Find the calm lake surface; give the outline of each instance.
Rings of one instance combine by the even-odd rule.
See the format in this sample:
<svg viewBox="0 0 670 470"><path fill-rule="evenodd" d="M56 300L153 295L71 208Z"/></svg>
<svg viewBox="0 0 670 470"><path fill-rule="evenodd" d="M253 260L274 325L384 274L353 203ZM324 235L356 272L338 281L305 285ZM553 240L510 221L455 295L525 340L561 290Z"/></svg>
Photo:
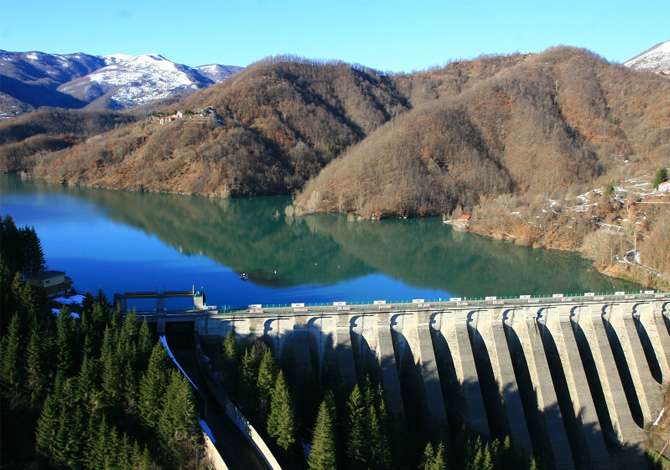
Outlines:
<svg viewBox="0 0 670 470"><path fill-rule="evenodd" d="M111 300L115 292L205 289L208 305L246 306L253 303L276 304L344 301L403 300L561 293L608 292L639 289L638 286L601 275L587 261L571 253L528 248L455 231L443 224L439 218L377 221L350 221L344 216L326 214L292 218L284 216L284 207L292 201L284 197L225 200L186 196L104 190L64 186L0 174L0 214L12 216L17 226L33 226L39 235L49 269L65 270L73 279L78 292L103 290ZM186 300L168 299L167 308L189 307ZM139 300L138 308L150 308L153 303ZM242 272L249 276L246 282L239 279Z"/></svg>

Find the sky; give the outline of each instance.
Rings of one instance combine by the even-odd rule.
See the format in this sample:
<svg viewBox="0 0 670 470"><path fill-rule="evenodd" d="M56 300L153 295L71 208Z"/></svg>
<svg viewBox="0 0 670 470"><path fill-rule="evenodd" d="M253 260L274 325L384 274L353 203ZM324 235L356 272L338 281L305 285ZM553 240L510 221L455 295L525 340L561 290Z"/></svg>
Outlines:
<svg viewBox="0 0 670 470"><path fill-rule="evenodd" d="M444 65L450 61L474 58L483 54L507 54L517 52L540 52L552 46L567 45L586 48L613 62L623 62L659 43L670 40L670 0L542 0L526 1L504 0L311 0L307 1L287 0L133 0L0 0L0 49L17 52L36 51L62 54L80 52L94 55L159 53L171 61L192 66L219 64L244 66L269 56L285 53L322 61L334 59L391 72L411 72Z"/></svg>

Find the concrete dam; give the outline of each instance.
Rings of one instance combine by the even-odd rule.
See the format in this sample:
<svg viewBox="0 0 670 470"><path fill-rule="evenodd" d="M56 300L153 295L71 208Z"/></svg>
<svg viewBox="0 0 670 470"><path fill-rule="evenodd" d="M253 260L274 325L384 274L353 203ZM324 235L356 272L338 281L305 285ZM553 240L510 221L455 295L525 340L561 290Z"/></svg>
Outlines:
<svg viewBox="0 0 670 470"><path fill-rule="evenodd" d="M318 306L298 304L274 309L254 304L243 310L146 313L147 320L157 322L158 332L170 330L170 324L190 322L201 337L219 341L231 330L239 339L254 338L267 342L292 373L336 377L351 387L369 375L383 384L389 412L405 418L410 432L422 432L429 437L438 434L448 439L464 424L485 438L510 436L515 449L541 458L550 468L564 469L639 468L645 464L642 455L645 432L663 408L663 393L670 381L670 294L650 291L637 294L555 296L546 298L497 299L493 297L480 300L454 299L444 302L387 303L383 300L364 305L348 305L343 302Z"/></svg>

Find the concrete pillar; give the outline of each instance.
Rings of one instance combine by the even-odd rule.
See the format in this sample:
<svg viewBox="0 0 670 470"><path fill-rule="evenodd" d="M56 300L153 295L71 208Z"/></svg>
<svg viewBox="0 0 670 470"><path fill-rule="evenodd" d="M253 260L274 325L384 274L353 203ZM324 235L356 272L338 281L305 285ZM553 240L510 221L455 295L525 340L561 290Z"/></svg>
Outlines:
<svg viewBox="0 0 670 470"><path fill-rule="evenodd" d="M157 315L156 321L157 323L157 333L158 335L162 335L166 334L166 319L164 315Z"/></svg>
<svg viewBox="0 0 670 470"><path fill-rule="evenodd" d="M627 304L623 305L609 306L605 309L605 315L615 330L623 351L630 374L633 381L645 424L651 423L662 407L662 394L659 385L652 376L637 329L634 323L633 316L634 305Z"/></svg>
<svg viewBox="0 0 670 470"><path fill-rule="evenodd" d="M118 294L118 293L114 295L115 306L119 306L118 307L122 312L126 312L127 310L127 300L125 296L125 294Z"/></svg>
<svg viewBox="0 0 670 470"><path fill-rule="evenodd" d="M331 317L320 316L307 319L306 323L310 336L316 345L316 349L318 365L319 377L321 379L326 369L326 356L331 356L336 335L335 330L335 319Z"/></svg>
<svg viewBox="0 0 670 470"><path fill-rule="evenodd" d="M275 354L278 359L281 359L285 342L292 332L294 327L295 321L295 317L280 317L276 318L265 319L264 325L263 333L266 338L271 341L274 348Z"/></svg>
<svg viewBox="0 0 670 470"><path fill-rule="evenodd" d="M552 336L559 354L570 396L574 415L581 426L581 434L587 445L591 463L596 468L605 468L608 464L609 457L597 413L572 327L569 309L564 309L560 312L556 309L548 309L547 315L544 320L546 328Z"/></svg>
<svg viewBox="0 0 670 470"><path fill-rule="evenodd" d="M500 388L509 421L509 425L512 442L516 451L531 455L533 451L524 412L505 334L502 321L502 316L496 312L486 311L490 318L490 323L492 343L489 348L491 355L491 362L494 375Z"/></svg>
<svg viewBox="0 0 670 470"><path fill-rule="evenodd" d="M156 298L156 308L157 312L161 312L165 311L165 299L162 295L157 293Z"/></svg>
<svg viewBox="0 0 670 470"><path fill-rule="evenodd" d="M571 469L575 467L553 382L546 356L538 328L536 315L532 313L528 314L524 308L506 311L507 322L518 336L525 357L528 370L535 394L538 408L542 416L549 441L549 446L553 455L555 468L560 469Z"/></svg>
<svg viewBox="0 0 670 470"><path fill-rule="evenodd" d="M404 415L404 410L400 388L400 384L391 334L391 327L388 321L377 325L378 346L377 355L381 369L383 385L387 406L390 413Z"/></svg>
<svg viewBox="0 0 670 470"><path fill-rule="evenodd" d="M490 439L490 430L473 352L468 331L467 315L452 313L443 313L442 318L441 330L450 343L456 375L464 394L466 405L464 412L465 420L475 433L481 435L483 439Z"/></svg>
<svg viewBox="0 0 670 470"><path fill-rule="evenodd" d="M662 312L662 305L659 301L645 305L644 307L636 309L641 327L646 331L649 340L660 369L662 377L662 385L664 386L670 383L670 335L664 323Z"/></svg>
<svg viewBox="0 0 670 470"><path fill-rule="evenodd" d="M293 358L292 362L295 368L295 375L298 377L310 377L313 373L311 355L309 344L309 333L305 325L295 325L289 337L284 343L283 355L290 351Z"/></svg>
<svg viewBox="0 0 670 470"><path fill-rule="evenodd" d="M601 314L597 311L593 312L590 308L586 307L578 311L573 311L573 319L583 331L588 344L581 346L590 349L597 371L598 379L601 385L610 419L616 435L620 442L634 447L642 443L645 438L645 434L633 420L623 387L604 326Z"/></svg>
<svg viewBox="0 0 670 470"><path fill-rule="evenodd" d="M417 325L417 333L419 352L419 357L424 384L427 405L429 416L434 426L440 429L444 434L446 442L450 441L447 423L447 419L437 365L435 357L430 329L427 318L423 318Z"/></svg>
<svg viewBox="0 0 670 470"><path fill-rule="evenodd" d="M350 325L348 321L344 324L340 324L340 319L349 320L345 317L340 317L335 328L336 332L335 337L335 355L338 367L340 377L344 380L349 390L353 389L357 382L356 377L357 377L351 338L351 334Z"/></svg>

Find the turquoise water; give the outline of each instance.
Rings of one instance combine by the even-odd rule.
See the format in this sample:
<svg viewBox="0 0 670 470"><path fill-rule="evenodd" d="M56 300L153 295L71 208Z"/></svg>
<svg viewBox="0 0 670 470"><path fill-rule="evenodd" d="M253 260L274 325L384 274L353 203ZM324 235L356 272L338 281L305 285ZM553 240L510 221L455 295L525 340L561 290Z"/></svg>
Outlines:
<svg viewBox="0 0 670 470"><path fill-rule="evenodd" d="M436 218L406 220L348 221L346 216L324 214L293 218L284 215L284 208L291 203L290 198L278 197L226 200L164 194L126 192L65 186L0 174L0 214L12 216L18 226L33 226L39 235L49 268L66 271L74 280L76 289L82 292L103 290L111 300L115 292L205 289L209 305L285 304L295 302L314 303L318 302L428 299L562 293L605 292L636 289L634 285L600 275L587 261L571 253L528 248L452 230ZM167 299L168 308L188 307L187 300ZM138 307L151 307L152 302L142 300ZM242 272L248 274L248 281L239 280Z"/></svg>

